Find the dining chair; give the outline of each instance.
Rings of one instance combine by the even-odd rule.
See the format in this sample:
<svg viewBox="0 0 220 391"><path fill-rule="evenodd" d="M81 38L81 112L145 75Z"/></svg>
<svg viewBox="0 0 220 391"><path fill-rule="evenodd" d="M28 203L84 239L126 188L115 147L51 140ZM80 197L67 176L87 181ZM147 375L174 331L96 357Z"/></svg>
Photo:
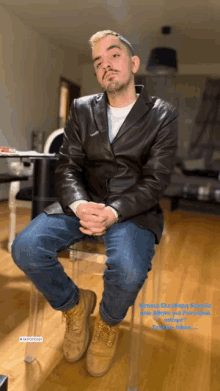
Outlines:
<svg viewBox="0 0 220 391"><path fill-rule="evenodd" d="M33 187L29 186L22 189L20 187L19 175L23 174L31 177L33 174L33 163L30 163L30 167L24 167L23 162L13 162L9 164L9 169L18 174L18 181L11 182L9 192L9 230L8 251L11 252L11 247L16 235L16 214L17 208L21 207L28 208L32 208L32 199ZM47 139L45 143L43 153L58 153L61 146L62 145L64 129L60 128L52 132ZM52 200L51 203L55 201Z"/></svg>
<svg viewBox="0 0 220 391"><path fill-rule="evenodd" d="M69 253L68 266L73 280L77 286L87 288L82 282L82 276L88 274L94 276L102 276L107 258L104 241L100 239L97 244L91 241L81 241L69 247ZM138 391L139 375L139 362L141 355L141 341L143 337L143 317L140 310L140 303L145 303L148 282L147 278L134 304L131 308L130 331L128 357L127 380L127 391ZM31 282L30 309L28 333L28 337L37 336L42 336L43 321L45 300L42 295ZM153 287L152 297L155 302L159 302L162 282L161 275L163 260L163 256L166 244L166 226L165 224L160 244L155 246L155 255L152 263L153 281L152 287ZM39 352L40 343L35 343L27 342L24 360L29 363L31 363L36 360Z"/></svg>

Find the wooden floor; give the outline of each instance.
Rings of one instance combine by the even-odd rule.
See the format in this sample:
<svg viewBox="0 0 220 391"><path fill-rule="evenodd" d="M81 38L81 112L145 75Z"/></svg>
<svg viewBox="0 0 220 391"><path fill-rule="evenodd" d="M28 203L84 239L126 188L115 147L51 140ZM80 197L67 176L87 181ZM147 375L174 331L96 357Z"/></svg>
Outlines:
<svg viewBox="0 0 220 391"><path fill-rule="evenodd" d="M162 316L157 321L151 316L144 316L144 338L142 342L143 352L140 363L140 380L139 391L216 391L220 390L220 257L220 216L202 215L177 211L172 213L168 212L168 204L164 201L161 206L167 211L166 220L166 234L162 243L162 258L156 255L154 259L153 267L158 268L162 259L162 269L161 276L162 286L160 297L152 297L153 273L149 273L146 297L143 305L156 300L155 304L165 303L170 304L189 305L188 311L210 311L210 315L192 315L181 313L182 309L176 309L181 312L173 319L183 319L178 325L191 326L191 329L176 329L176 322L166 322L165 319L173 318L172 312L175 308L159 308L160 311L171 311L171 316ZM0 203L0 222L1 226L0 241L0 285L1 289L0 304L0 373L9 376L9 391L82 391L120 391L126 391L127 371L127 355L128 351L130 311L122 323L117 350L112 368L103 377L94 378L87 373L85 365L85 355L76 363L71 364L65 361L62 351L62 344L65 327L59 311L55 311L46 303L44 326L42 333L44 338L37 361L31 364L24 363L25 343L19 342L19 336L26 336L28 325L30 284L26 277L13 262L10 254L7 250L9 210L6 203ZM95 290L100 301L103 287L102 280L97 276L86 279L85 286ZM29 222L29 210L19 209L17 227L19 233ZM211 304L211 308L190 308L190 304ZM158 328L166 325L173 326L173 330ZM98 310L98 305L92 320L92 327ZM62 260L66 259L64 254Z"/></svg>

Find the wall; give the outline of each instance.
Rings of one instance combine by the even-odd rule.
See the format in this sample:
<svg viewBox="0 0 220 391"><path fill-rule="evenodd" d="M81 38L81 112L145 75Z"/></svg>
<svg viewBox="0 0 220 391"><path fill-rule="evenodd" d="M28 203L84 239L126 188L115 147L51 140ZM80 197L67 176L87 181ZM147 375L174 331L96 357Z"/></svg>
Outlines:
<svg viewBox="0 0 220 391"><path fill-rule="evenodd" d="M59 47L52 41L42 36L28 27L17 17L6 12L4 8L0 5L0 96L1 108L0 131L0 145L11 146L19 150L27 150L30 148L31 132L34 129L41 129L46 131L48 135L53 130L57 128L57 122L59 102L59 80L61 75L80 85L81 83L81 69L77 59L77 52ZM0 185L0 199L7 196L8 185ZM5 172L7 169L6 164L1 158L0 172Z"/></svg>
<svg viewBox="0 0 220 391"><path fill-rule="evenodd" d="M82 87L81 94L82 96L99 93L102 92L102 88L100 86L95 75L95 72L93 64L84 64L82 67Z"/></svg>

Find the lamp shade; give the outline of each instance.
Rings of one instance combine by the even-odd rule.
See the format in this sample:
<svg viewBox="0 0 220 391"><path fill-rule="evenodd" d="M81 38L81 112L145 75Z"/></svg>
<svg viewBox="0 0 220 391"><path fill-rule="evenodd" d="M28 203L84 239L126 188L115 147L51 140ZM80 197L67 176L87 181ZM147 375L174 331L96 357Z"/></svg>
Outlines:
<svg viewBox="0 0 220 391"><path fill-rule="evenodd" d="M177 59L176 50L172 49L173 48L161 47L157 47L153 49L152 48L150 55L149 60L146 67L146 70L150 73L157 75L165 76L166 75L173 75L177 73Z"/></svg>

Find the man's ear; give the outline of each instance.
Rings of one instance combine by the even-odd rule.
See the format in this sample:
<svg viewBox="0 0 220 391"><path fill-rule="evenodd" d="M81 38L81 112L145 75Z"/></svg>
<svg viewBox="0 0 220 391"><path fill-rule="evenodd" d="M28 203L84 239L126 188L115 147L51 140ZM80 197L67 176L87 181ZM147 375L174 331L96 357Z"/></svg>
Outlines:
<svg viewBox="0 0 220 391"><path fill-rule="evenodd" d="M133 56L132 59L132 72L135 74L138 70L140 66L140 58L137 56Z"/></svg>

